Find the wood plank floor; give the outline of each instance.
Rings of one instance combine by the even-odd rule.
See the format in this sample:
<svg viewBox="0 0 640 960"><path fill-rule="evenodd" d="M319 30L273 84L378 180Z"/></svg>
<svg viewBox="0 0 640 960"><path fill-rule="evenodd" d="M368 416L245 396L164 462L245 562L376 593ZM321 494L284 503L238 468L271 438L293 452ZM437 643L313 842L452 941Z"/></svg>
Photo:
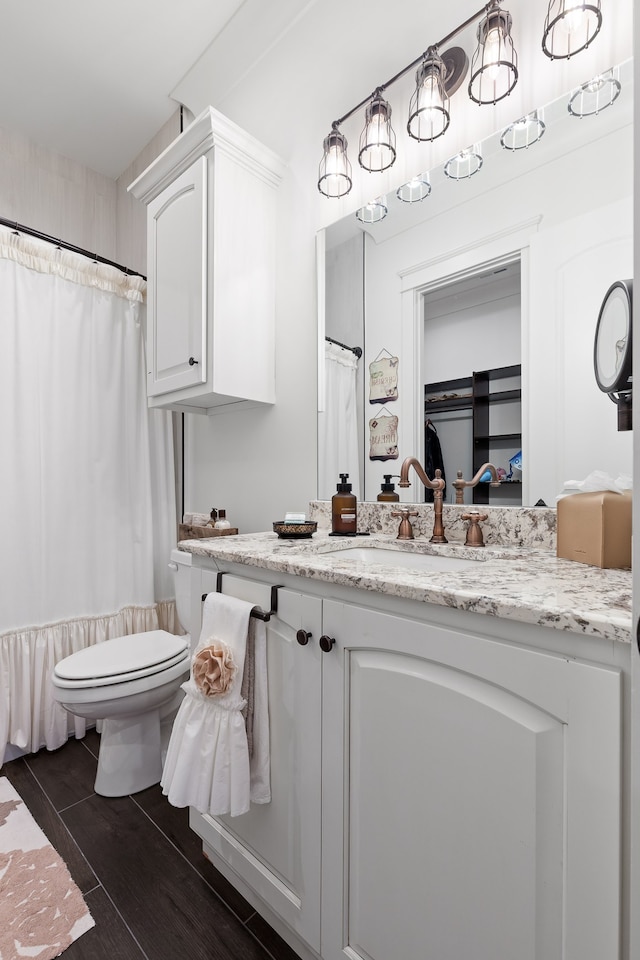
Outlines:
<svg viewBox="0 0 640 960"><path fill-rule="evenodd" d="M71 740L56 752L41 752L8 762L0 770L0 776L7 776L24 801L36 821L67 864L73 878L83 894L97 926L73 943L64 953L65 960L297 960L297 956L203 856L199 838L188 828L188 811L171 807L158 786L124 798L103 798L93 792L100 737L92 730L83 741Z"/></svg>

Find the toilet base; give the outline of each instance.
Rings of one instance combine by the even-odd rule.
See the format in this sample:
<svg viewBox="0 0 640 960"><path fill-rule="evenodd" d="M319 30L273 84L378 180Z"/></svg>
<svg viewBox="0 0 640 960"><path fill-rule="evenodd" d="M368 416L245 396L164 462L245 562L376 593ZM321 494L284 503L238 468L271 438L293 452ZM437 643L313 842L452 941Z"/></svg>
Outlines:
<svg viewBox="0 0 640 960"><path fill-rule="evenodd" d="M160 714L157 709L137 716L109 718L103 721L96 779L94 789L97 794L107 797L117 797L136 793L160 782L162 772Z"/></svg>

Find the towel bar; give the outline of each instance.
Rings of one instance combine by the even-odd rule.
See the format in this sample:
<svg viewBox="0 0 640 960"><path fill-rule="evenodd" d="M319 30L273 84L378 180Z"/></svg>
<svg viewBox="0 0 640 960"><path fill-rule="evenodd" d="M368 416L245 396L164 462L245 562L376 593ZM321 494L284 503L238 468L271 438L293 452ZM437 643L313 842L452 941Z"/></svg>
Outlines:
<svg viewBox="0 0 640 960"><path fill-rule="evenodd" d="M278 595L278 591L281 585L273 585L271 588L271 599L270 603L271 609L266 612L259 607L253 607L250 613L250 616L261 621L268 622L272 616L276 614L278 605L277 599ZM216 593L222 593L222 579L226 571L218 571L216 578ZM204 593L201 598L203 603L208 594Z"/></svg>

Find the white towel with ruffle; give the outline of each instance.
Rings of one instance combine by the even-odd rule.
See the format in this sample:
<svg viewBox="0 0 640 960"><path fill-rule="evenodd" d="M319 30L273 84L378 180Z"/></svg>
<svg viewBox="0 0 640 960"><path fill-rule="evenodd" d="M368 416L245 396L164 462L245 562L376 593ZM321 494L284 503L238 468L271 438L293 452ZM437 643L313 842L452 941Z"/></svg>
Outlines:
<svg viewBox="0 0 640 960"><path fill-rule="evenodd" d="M199 642L192 656L190 679L181 687L186 692L174 722L160 785L171 804L177 807L192 806L203 814L236 816L248 812L251 802L266 803L270 801L270 763L265 624L258 620L255 624L255 665L253 755L250 761L245 722L242 712L246 704L241 692L248 632L252 605L236 598L211 592L204 602L202 628Z"/></svg>

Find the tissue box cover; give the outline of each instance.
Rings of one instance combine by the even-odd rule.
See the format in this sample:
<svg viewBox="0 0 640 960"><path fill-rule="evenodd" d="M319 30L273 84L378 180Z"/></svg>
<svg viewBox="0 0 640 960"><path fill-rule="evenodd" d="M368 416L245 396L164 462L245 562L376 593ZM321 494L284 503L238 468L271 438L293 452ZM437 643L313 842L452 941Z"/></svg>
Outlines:
<svg viewBox="0 0 640 960"><path fill-rule="evenodd" d="M605 491L574 494L560 499L557 506L557 556L562 558L606 568L631 568L632 498L630 494L621 494Z"/></svg>

